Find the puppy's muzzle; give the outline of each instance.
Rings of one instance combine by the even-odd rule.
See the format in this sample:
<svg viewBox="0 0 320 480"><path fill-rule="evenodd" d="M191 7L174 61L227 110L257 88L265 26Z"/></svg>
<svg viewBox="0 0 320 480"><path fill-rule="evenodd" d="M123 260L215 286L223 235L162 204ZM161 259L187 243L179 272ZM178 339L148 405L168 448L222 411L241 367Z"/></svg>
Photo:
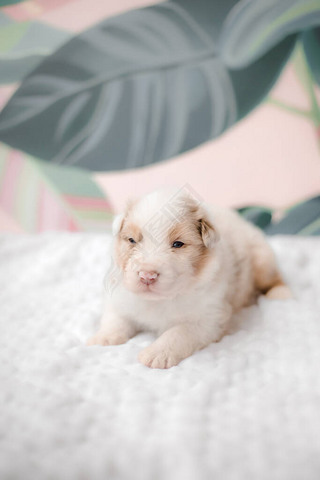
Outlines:
<svg viewBox="0 0 320 480"><path fill-rule="evenodd" d="M159 276L160 275L156 272L152 271L139 271L138 273L141 283L148 285L154 284Z"/></svg>

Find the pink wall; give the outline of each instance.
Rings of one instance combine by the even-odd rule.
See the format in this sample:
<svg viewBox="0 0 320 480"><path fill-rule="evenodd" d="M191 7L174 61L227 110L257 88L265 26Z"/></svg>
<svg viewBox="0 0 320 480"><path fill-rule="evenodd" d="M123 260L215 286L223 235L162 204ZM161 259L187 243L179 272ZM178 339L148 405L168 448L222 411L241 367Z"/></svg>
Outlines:
<svg viewBox="0 0 320 480"><path fill-rule="evenodd" d="M188 182L206 201L229 206L257 203L281 208L320 193L320 166L319 133L309 119L289 112L270 104L264 103L247 117L219 138L175 158L154 166L131 171L95 174L95 178L108 195L116 210L120 210L129 196L137 196L163 185L182 185ZM107 16L121 13L131 8L136 8L157 2L157 0L90 0L90 9L86 0L32 0L15 5L6 8L6 13L17 20L37 20L76 32L89 27L94 23ZM287 104L304 109L309 109L307 97L290 64L285 70L274 89L271 96ZM0 228L15 230L19 229L0 209ZM10 86L1 90L0 105L5 103L15 87ZM77 15L73 14L75 3L77 4ZM54 8L58 3L60 8Z"/></svg>
<svg viewBox="0 0 320 480"><path fill-rule="evenodd" d="M121 210L128 196L136 196L164 185L182 185L188 182L208 202L229 206L237 206L245 204L263 204L274 207L285 207L311 196L320 193L320 145L316 130L310 120L298 115L288 112L268 103L264 103L222 136L176 158L151 167L146 167L138 170L95 175L96 180L107 192L116 210ZM271 97L300 108L308 108L307 98L290 64L285 70L272 92Z"/></svg>
<svg viewBox="0 0 320 480"><path fill-rule="evenodd" d="M242 121L221 137L169 161L154 166L132 171L96 174L95 178L109 196L117 211L121 209L128 196L138 195L163 185L180 185L190 183L206 201L232 206L250 203L258 203L278 207L284 207L320 192L320 157L319 142L314 127L308 119L289 113L269 104L263 104ZM124 12L129 9L141 7L159 2L156 0L91 0L89 9L87 0L29 0L31 1L5 8L7 13L17 20L28 20L37 19L56 27L77 32L89 27L102 18ZM301 108L308 108L307 97L290 65L284 72L272 93L272 97ZM75 2L78 13L74 14Z"/></svg>

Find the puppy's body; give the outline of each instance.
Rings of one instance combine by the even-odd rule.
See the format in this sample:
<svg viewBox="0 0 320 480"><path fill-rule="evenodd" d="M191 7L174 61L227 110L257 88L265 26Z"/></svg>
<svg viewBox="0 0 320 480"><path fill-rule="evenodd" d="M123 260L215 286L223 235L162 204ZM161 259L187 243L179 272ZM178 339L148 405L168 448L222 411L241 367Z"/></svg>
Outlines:
<svg viewBox="0 0 320 480"><path fill-rule="evenodd" d="M126 213L115 220L115 235L114 255L120 279L111 294L107 299L100 329L87 343L107 345L123 343L140 331L148 330L160 335L156 341L140 353L139 360L149 367L166 368L175 365L195 351L221 339L233 313L253 302L260 292L275 298L287 298L291 293L283 282L275 261L274 255L260 230L249 224L231 210L216 208L209 211L185 193L170 194L160 191L149 195L127 209Z"/></svg>

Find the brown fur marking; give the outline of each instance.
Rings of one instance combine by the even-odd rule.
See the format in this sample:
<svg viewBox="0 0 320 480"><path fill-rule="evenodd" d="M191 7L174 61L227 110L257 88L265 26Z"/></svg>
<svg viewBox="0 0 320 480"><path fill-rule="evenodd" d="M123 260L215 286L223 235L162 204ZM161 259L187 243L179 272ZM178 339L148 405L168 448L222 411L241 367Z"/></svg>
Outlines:
<svg viewBox="0 0 320 480"><path fill-rule="evenodd" d="M140 229L135 223L125 220L122 229L120 233L120 237L125 240L127 240L130 238L132 238L137 242L141 241L143 237Z"/></svg>
<svg viewBox="0 0 320 480"><path fill-rule="evenodd" d="M202 213L198 207L189 203L186 207L186 211L183 220L174 226L168 233L168 238L170 245L175 241L182 241L185 245L178 250L177 254L182 255L186 255L191 261L194 271L195 276L199 275L209 260L210 252L204 243L205 241L204 237L209 235L208 229L213 228L207 219L199 219L199 215Z"/></svg>
<svg viewBox="0 0 320 480"><path fill-rule="evenodd" d="M131 255L131 252L135 245L129 242L129 238L133 238L137 242L141 241L143 237L140 229L135 223L131 222L125 217L122 223L120 231L115 243L115 257L116 261L122 270L125 270L126 266Z"/></svg>

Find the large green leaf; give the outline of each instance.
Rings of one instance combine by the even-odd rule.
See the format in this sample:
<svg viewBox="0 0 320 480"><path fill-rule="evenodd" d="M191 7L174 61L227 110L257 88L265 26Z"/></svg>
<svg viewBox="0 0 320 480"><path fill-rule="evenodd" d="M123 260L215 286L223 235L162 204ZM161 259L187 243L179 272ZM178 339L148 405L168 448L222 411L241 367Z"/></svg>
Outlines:
<svg viewBox="0 0 320 480"><path fill-rule="evenodd" d="M6 146L0 143L0 206L10 218L24 230L33 232L50 229L61 230L105 231L109 226L111 218L111 207L104 193L96 183L89 172L78 168L55 165L42 161Z"/></svg>
<svg viewBox="0 0 320 480"><path fill-rule="evenodd" d="M320 0L240 0L236 6L231 10L224 24L223 30L221 34L221 47L222 55L227 66L231 68L241 68L250 64L269 50L276 45L284 38L289 35L311 27L320 25Z"/></svg>
<svg viewBox="0 0 320 480"><path fill-rule="evenodd" d="M237 210L245 219L264 230L269 235L320 235L320 196L318 196L292 206L287 210L282 212L281 220L273 219L273 211L269 208L258 206L251 206L240 208Z"/></svg>
<svg viewBox="0 0 320 480"><path fill-rule="evenodd" d="M294 206L287 211L283 219L278 222L271 223L265 230L268 235L283 234L287 234L294 235L292 234L307 235L320 235L320 197L318 196Z"/></svg>
<svg viewBox="0 0 320 480"><path fill-rule="evenodd" d="M0 23L0 83L4 84L15 83L20 81L36 67L46 56L50 54L62 45L66 40L70 38L70 33L36 22L13 22L9 20L3 24Z"/></svg>
<svg viewBox="0 0 320 480"><path fill-rule="evenodd" d="M24 82L0 115L0 139L35 156L58 163L74 164L96 170L131 168L159 161L183 152L219 135L258 104L272 86L293 48L295 36L284 38L278 45L249 66L239 70L227 70L224 57L219 50L219 39L224 20L237 1L214 2L207 0L196 2L179 0L167 2L121 15L104 21L68 42L59 50L41 63Z"/></svg>
<svg viewBox="0 0 320 480"><path fill-rule="evenodd" d="M0 34L1 38L0 49L0 55L9 50L21 41L29 27L30 22L9 22L9 20L6 24L2 25L0 23Z"/></svg>
<svg viewBox="0 0 320 480"><path fill-rule="evenodd" d="M313 78L320 86L320 27L314 29L306 31L302 36L303 45L307 60L313 76Z"/></svg>
<svg viewBox="0 0 320 480"><path fill-rule="evenodd" d="M252 206L250 207L243 207L238 209L238 212L248 221L261 228L261 229L265 229L271 222L272 218L272 210L264 207L256 206Z"/></svg>
<svg viewBox="0 0 320 480"><path fill-rule="evenodd" d="M22 3L27 0L0 0L0 7L12 5L18 3Z"/></svg>

